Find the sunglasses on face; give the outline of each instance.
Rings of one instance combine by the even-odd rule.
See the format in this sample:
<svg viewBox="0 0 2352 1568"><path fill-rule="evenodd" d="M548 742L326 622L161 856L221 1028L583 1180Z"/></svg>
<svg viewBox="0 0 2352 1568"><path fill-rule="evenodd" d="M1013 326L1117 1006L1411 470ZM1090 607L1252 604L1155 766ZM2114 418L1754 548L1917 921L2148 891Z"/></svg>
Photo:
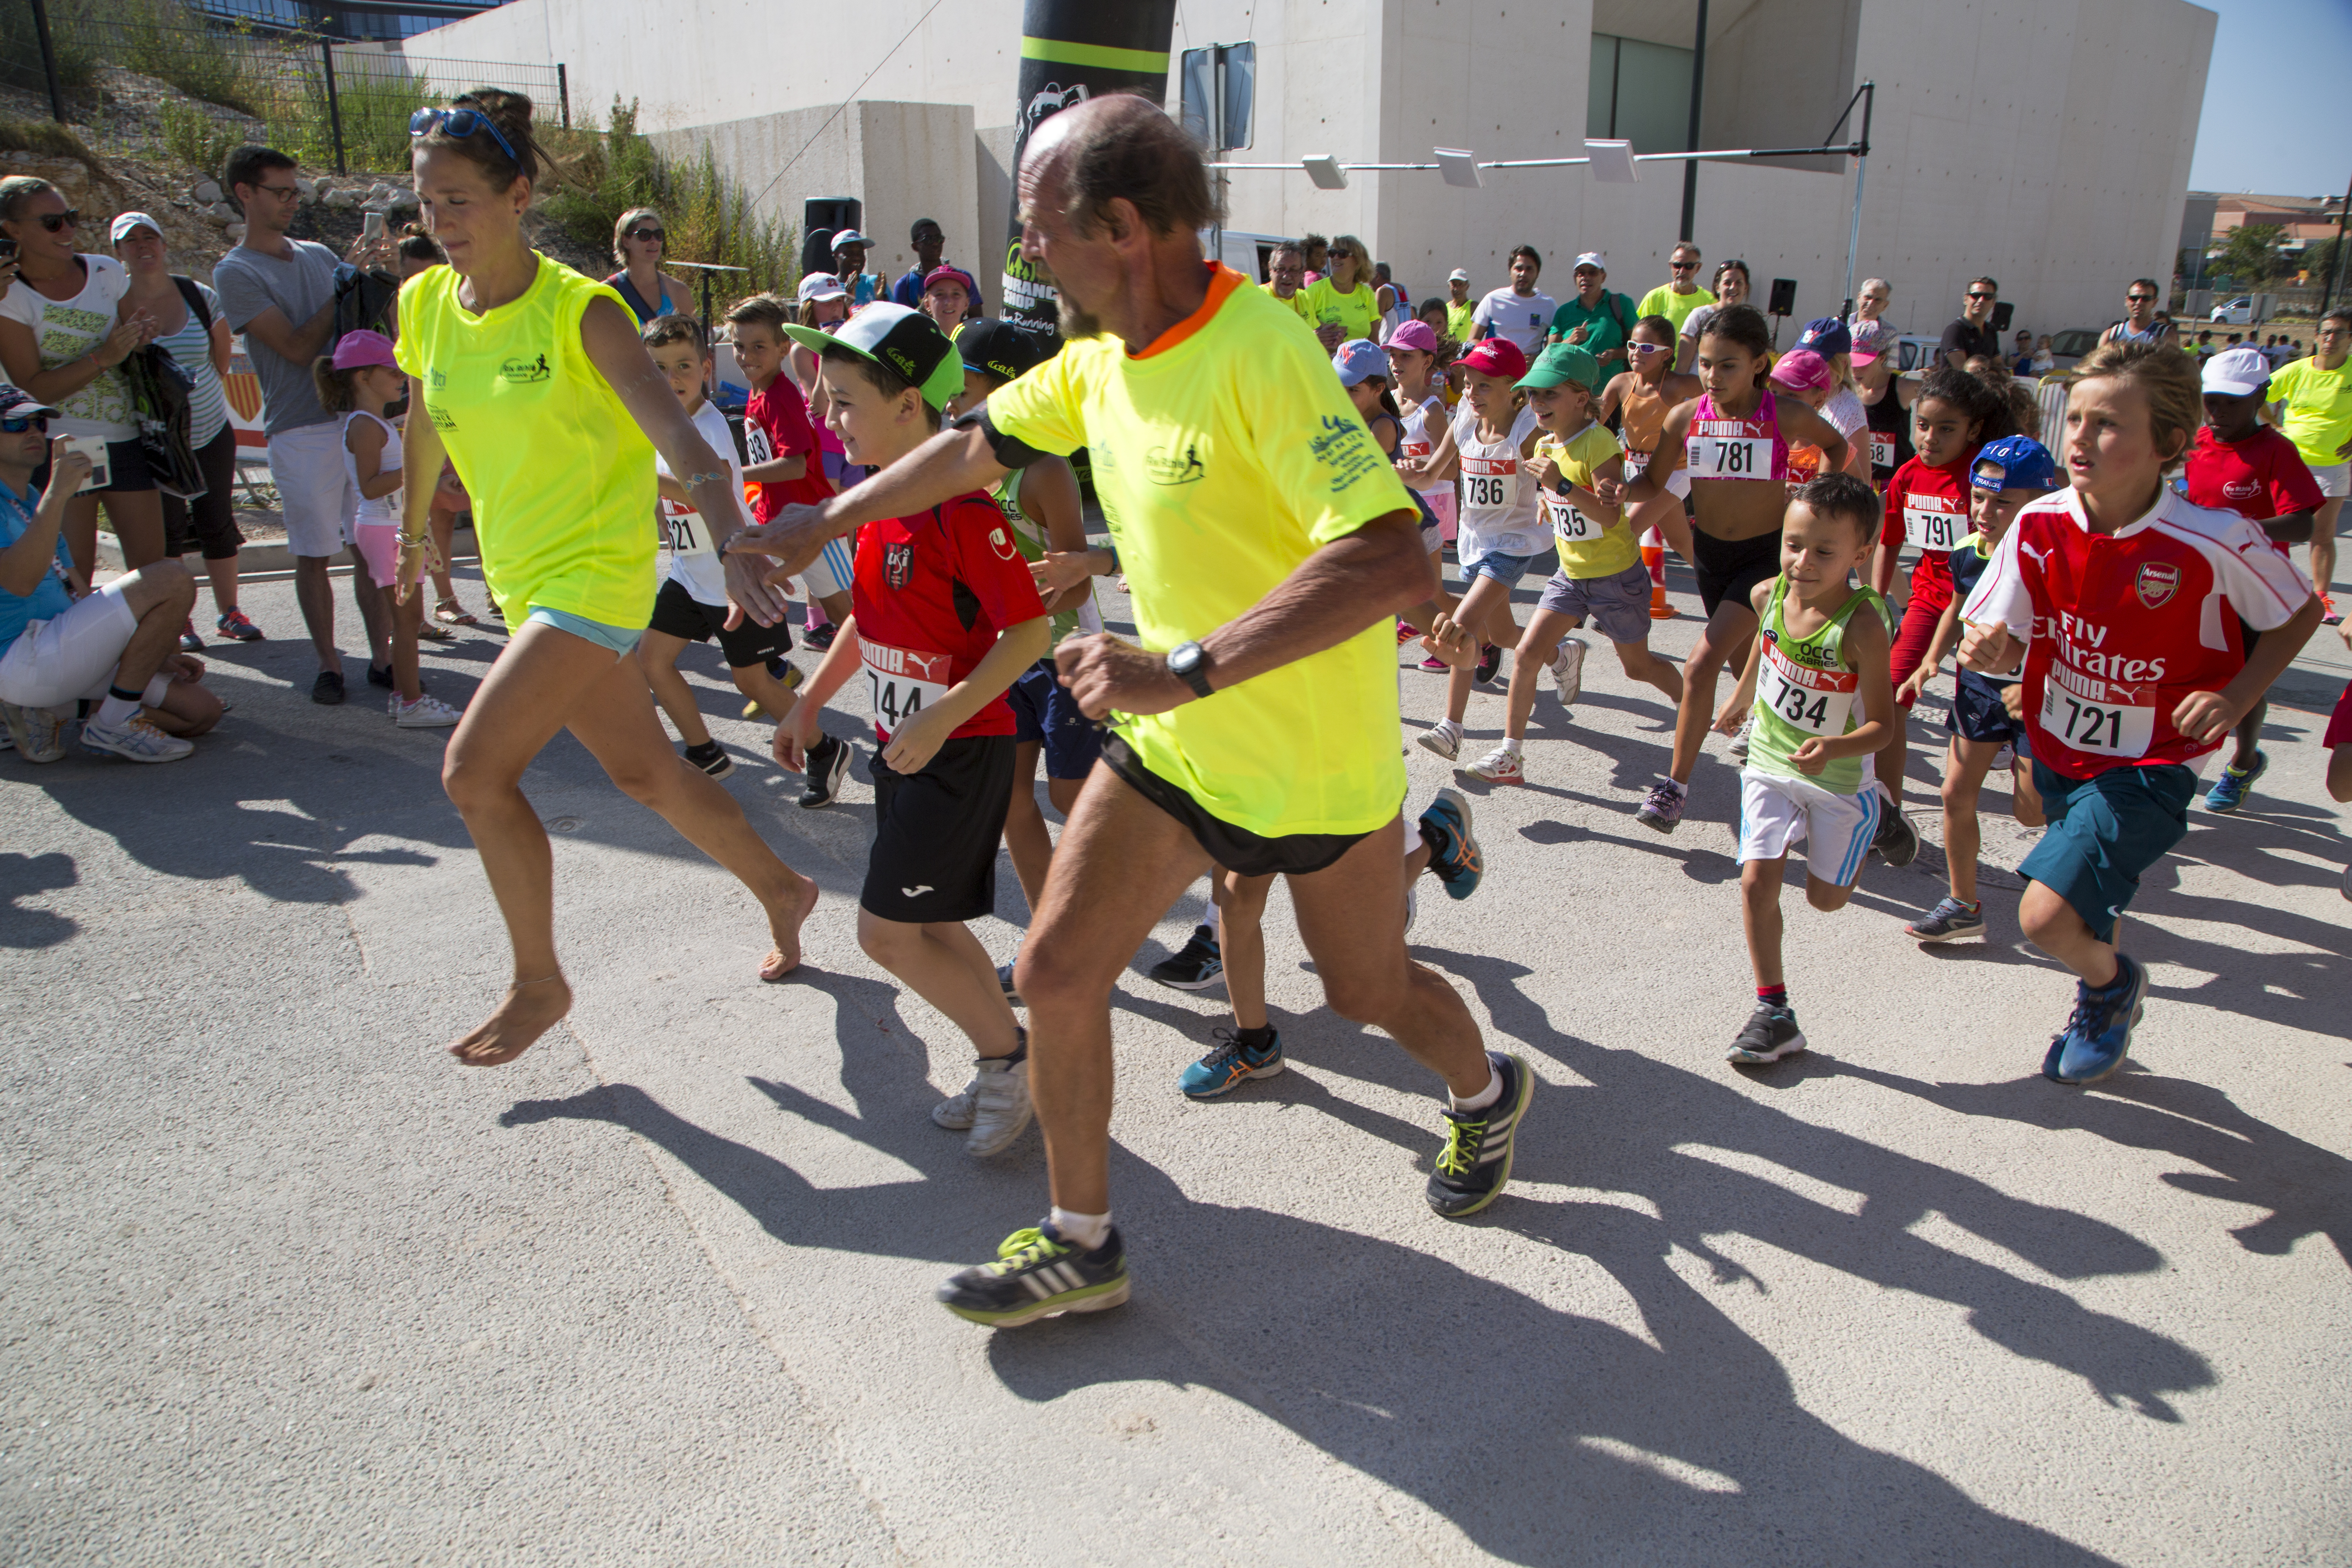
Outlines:
<svg viewBox="0 0 2352 1568"><path fill-rule="evenodd" d="M68 208L60 212L38 215L38 221L44 229L50 234L57 234L69 227L78 227L81 216L77 209Z"/></svg>
<svg viewBox="0 0 2352 1568"><path fill-rule="evenodd" d="M626 232L626 238L641 242L666 242L666 231L658 228L638 227Z"/></svg>
<svg viewBox="0 0 2352 1568"><path fill-rule="evenodd" d="M0 418L0 431L11 435L20 435L30 429L46 435L50 420L47 415L36 416L10 416Z"/></svg>
<svg viewBox="0 0 2352 1568"><path fill-rule="evenodd" d="M1696 261L1677 259L1670 261L1670 268L1675 270L1693 270L1700 264Z"/></svg>
<svg viewBox="0 0 2352 1568"><path fill-rule="evenodd" d="M1669 353L1667 346L1645 342L1634 342L1627 345L1629 352L1638 354L1648 355Z"/></svg>
<svg viewBox="0 0 2352 1568"><path fill-rule="evenodd" d="M1987 292L1969 290L1966 297L1970 300L1991 300L1995 298L1993 294Z"/></svg>
<svg viewBox="0 0 2352 1568"><path fill-rule="evenodd" d="M2128 302L2151 302L2156 299L2154 295L2140 293L2130 293L2126 297Z"/></svg>
<svg viewBox="0 0 2352 1568"><path fill-rule="evenodd" d="M418 109L411 117L410 129L412 138L420 138L438 130L450 138L463 139L478 133L487 133L511 161L519 164L520 161L510 142L488 117L471 108L446 109L426 107Z"/></svg>

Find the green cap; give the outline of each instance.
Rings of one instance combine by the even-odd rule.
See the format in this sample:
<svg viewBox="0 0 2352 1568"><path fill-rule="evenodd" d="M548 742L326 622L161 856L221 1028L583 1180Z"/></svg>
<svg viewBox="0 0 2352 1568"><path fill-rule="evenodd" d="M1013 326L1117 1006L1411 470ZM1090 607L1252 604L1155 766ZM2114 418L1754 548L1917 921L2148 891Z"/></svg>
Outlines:
<svg viewBox="0 0 2352 1568"><path fill-rule="evenodd" d="M1573 382L1590 392L1597 390L1601 381L1601 366L1591 353L1579 345L1558 343L1546 347L1526 376L1517 383L1517 387L1541 389Z"/></svg>

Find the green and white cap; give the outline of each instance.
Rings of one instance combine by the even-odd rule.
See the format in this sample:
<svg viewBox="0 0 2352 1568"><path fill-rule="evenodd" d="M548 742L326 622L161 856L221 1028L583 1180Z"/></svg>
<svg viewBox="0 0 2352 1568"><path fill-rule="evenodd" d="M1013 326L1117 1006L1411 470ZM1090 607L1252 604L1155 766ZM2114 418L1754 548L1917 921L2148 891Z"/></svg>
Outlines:
<svg viewBox="0 0 2352 1568"><path fill-rule="evenodd" d="M830 331L790 323L782 329L793 341L818 353L836 345L888 368L916 385L928 404L940 410L963 389L963 365L949 338L928 315L895 303L877 301L863 308Z"/></svg>

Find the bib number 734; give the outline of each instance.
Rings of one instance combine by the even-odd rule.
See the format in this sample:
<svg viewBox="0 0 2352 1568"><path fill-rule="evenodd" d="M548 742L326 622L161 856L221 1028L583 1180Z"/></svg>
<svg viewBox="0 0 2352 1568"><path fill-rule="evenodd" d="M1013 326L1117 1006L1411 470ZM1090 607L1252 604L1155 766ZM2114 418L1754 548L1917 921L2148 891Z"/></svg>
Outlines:
<svg viewBox="0 0 2352 1568"><path fill-rule="evenodd" d="M1788 724L1810 735L1827 737L1845 734L1859 689L1858 673L1848 670L1821 670L1800 665L1783 656L1776 646L1768 643L1759 667L1756 699Z"/></svg>

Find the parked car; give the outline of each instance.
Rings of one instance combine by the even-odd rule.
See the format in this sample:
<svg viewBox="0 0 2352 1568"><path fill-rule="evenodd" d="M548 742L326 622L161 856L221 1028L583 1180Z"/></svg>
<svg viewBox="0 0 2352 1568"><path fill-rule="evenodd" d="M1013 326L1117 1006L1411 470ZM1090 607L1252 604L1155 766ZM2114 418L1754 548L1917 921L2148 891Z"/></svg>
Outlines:
<svg viewBox="0 0 2352 1568"><path fill-rule="evenodd" d="M2250 325L2255 322L2254 302L2251 296L2242 296L2214 306L2210 318L2214 324Z"/></svg>
<svg viewBox="0 0 2352 1568"><path fill-rule="evenodd" d="M2100 331L2094 329L2069 329L2052 335L2052 351L2054 373L2068 372L2097 345Z"/></svg>

